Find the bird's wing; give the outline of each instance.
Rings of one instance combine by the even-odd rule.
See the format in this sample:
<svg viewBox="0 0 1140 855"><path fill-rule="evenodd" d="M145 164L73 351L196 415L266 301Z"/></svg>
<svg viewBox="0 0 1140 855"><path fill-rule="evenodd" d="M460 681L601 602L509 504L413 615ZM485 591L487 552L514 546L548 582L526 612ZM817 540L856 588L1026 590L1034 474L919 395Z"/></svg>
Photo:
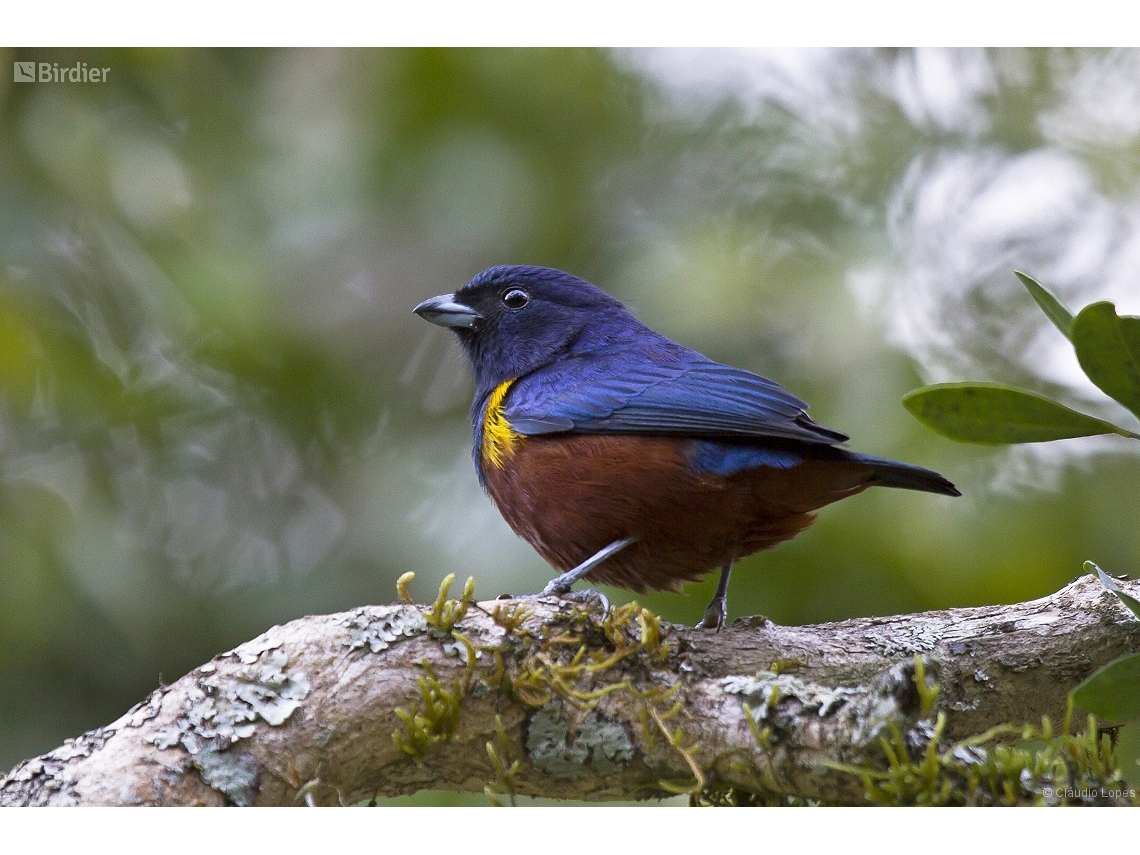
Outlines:
<svg viewBox="0 0 1140 855"><path fill-rule="evenodd" d="M713 362L689 350L686 358L658 359L638 358L627 353L614 357L581 356L569 358L518 380L504 402L504 414L514 430L525 435L573 432L595 434L664 434L728 438L774 438L829 445L845 441L847 436L814 423L805 412L806 404L774 382L744 370Z"/></svg>

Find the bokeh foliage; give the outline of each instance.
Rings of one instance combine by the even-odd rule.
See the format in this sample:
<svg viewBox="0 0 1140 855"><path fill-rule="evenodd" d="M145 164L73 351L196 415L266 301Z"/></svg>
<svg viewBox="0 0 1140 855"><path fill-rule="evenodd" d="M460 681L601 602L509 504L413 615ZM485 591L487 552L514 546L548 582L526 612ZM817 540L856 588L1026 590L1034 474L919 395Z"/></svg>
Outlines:
<svg viewBox="0 0 1140 855"><path fill-rule="evenodd" d="M810 83L754 98L673 88L660 69L692 62L680 56L557 50L41 50L6 51L3 59L110 67L106 85L0 83L0 636L0 767L113 719L152 688L273 624L304 614L394 600L396 577L415 569L428 599L447 572L476 576L479 597L541 588L549 569L509 531L477 487L469 456L469 375L446 335L410 315L418 300L456 287L490 263L540 263L575 271L624 300L650 325L712 356L775 378L812 403L812 416L853 436L851 447L943 470L966 494L961 500L876 490L831 508L798 540L740 563L730 595L730 617L760 612L786 623L1027 599L1058 589L1091 557L1115 572L1135 572L1140 543L1136 514L1140 464L1120 448L1043 464L953 445L916 424L897 402L930 372L884 336L886 308L865 300L851 272L900 263L899 234L921 217L896 201L919 164L979 147L1014 158L1052 146L1041 117L1082 96L1075 82L1105 55L1031 51L980 55L995 83L975 100L987 123L925 117L884 83L920 64L907 52L840 53L803 78ZM1101 184L1126 199L1136 175L1108 142L1087 143L1078 153ZM716 580L677 594L652 595L646 604L669 620L696 622ZM992 489L1010 465L1045 466L1051 489ZM1021 329L992 295L1025 293L1015 281L972 294L995 324ZM1043 393L1051 378L1014 377ZM964 331L947 348L969 353Z"/></svg>

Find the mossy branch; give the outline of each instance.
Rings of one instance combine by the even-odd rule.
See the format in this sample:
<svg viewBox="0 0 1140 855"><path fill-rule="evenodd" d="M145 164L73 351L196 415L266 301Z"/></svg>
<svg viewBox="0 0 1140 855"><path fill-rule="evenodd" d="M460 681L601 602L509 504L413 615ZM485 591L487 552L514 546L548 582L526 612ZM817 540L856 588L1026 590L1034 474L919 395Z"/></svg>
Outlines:
<svg viewBox="0 0 1140 855"><path fill-rule="evenodd" d="M402 604L301 619L272 630L158 690L117 721L18 766L0 782L0 804L343 804L430 788L484 792L497 803L527 794L579 799L656 798L683 791L699 804L1128 802L1133 798L1115 771L1111 742L1096 723L1066 709L1067 691L1105 663L1140 648L1140 623L1094 578L1084 577L1050 597L1027 603L789 628L746 618L717 633L670 625L633 603L606 615L554 598L476 603L471 581L460 599L448 599L450 577L429 607L408 603L408 577L400 581ZM1140 595L1140 582L1121 585Z"/></svg>

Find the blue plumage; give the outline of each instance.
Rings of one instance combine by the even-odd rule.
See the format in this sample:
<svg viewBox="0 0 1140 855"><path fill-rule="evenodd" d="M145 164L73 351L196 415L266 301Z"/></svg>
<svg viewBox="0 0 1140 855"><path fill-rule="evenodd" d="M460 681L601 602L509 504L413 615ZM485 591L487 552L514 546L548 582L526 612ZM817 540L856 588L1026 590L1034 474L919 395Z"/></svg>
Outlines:
<svg viewBox="0 0 1140 855"><path fill-rule="evenodd" d="M792 468L804 462L804 455L789 450L751 445L732 445L714 442L702 441L697 443L689 462L690 468L699 473L728 477L747 470L765 467L782 470Z"/></svg>
<svg viewBox="0 0 1140 855"><path fill-rule="evenodd" d="M776 438L828 445L846 440L847 436L818 425L805 414L806 404L775 383L744 370L715 363L700 354L665 340L670 347L658 342L654 359L616 347L583 357L565 359L521 377L512 388L506 407L506 416L514 425L544 424L538 433L550 433L555 422L577 433L616 434L679 434L697 436Z"/></svg>

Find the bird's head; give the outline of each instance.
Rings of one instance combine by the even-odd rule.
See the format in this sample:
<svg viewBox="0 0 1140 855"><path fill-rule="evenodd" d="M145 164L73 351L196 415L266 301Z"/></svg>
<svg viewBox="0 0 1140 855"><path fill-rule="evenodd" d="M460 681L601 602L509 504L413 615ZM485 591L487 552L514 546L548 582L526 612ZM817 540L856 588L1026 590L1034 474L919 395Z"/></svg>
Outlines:
<svg viewBox="0 0 1140 855"><path fill-rule="evenodd" d="M473 366L476 379L476 400L503 382L528 374L560 358L584 353L613 340L635 327L643 329L621 303L590 283L561 270L532 266L497 266L481 272L455 293L437 296L420 303L413 311L429 322L452 329Z"/></svg>

